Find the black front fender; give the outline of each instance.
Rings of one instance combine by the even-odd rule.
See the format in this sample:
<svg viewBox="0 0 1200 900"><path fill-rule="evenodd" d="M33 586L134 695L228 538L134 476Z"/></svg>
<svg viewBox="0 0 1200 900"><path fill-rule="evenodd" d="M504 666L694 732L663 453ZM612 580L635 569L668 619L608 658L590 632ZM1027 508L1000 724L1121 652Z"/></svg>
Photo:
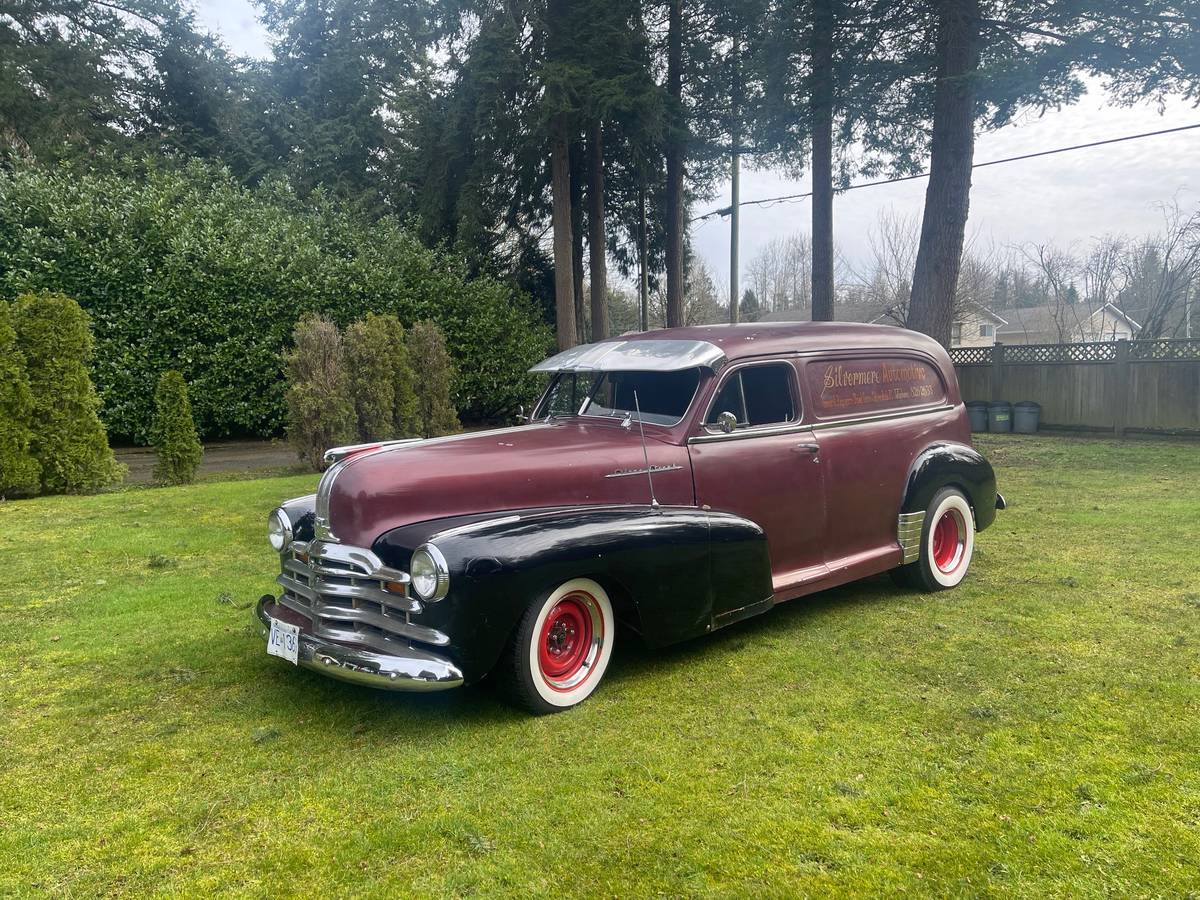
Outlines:
<svg viewBox="0 0 1200 900"><path fill-rule="evenodd" d="M689 507L612 506L525 511L408 526L387 533L375 542L373 549L387 564L406 569L412 552L422 541L432 541L444 555L451 571L450 592L442 602L427 605L420 620L451 635L451 650L473 681L493 667L518 620L531 602L569 579L585 576L598 582L651 645L669 644L713 630L714 602L725 608L761 603L772 594L766 539L758 525L732 515Z"/></svg>

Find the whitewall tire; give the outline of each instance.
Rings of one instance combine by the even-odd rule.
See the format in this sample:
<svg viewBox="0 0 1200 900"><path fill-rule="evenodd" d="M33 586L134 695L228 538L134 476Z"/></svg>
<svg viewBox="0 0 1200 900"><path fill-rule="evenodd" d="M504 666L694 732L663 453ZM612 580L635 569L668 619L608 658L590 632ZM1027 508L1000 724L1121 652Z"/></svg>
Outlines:
<svg viewBox="0 0 1200 900"><path fill-rule="evenodd" d="M604 589L592 579L579 578L564 582L544 597L531 603L517 627L511 646L511 685L517 699L532 711L542 713L561 711L577 705L593 693L602 679L610 661L616 628L611 601Z"/></svg>
<svg viewBox="0 0 1200 900"><path fill-rule="evenodd" d="M927 591L937 591L956 587L967 574L973 555L975 535L974 515L967 498L956 488L943 488L934 495L927 510L922 530L919 560L893 570L895 580L903 585Z"/></svg>

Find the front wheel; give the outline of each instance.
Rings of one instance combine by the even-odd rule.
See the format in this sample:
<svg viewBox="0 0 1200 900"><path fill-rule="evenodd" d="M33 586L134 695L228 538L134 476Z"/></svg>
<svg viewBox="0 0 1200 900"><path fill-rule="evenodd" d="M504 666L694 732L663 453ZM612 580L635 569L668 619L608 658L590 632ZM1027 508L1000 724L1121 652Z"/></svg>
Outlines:
<svg viewBox="0 0 1200 900"><path fill-rule="evenodd" d="M935 494L927 510L922 532L919 558L914 562L892 570L893 579L900 585L930 592L956 587L965 577L973 555L975 532L973 513L966 497L956 488L944 488Z"/></svg>
<svg viewBox="0 0 1200 900"><path fill-rule="evenodd" d="M615 620L610 599L602 587L591 579L568 580L544 597L531 603L518 625L510 647L510 685L517 701L538 714L561 711L576 705L592 694L606 671L611 655L615 631Z"/></svg>

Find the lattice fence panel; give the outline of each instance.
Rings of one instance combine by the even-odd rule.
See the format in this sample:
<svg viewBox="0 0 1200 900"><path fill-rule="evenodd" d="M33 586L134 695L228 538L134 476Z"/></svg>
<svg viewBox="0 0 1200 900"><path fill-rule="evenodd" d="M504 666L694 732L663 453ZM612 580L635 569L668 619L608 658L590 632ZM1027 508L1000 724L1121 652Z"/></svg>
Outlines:
<svg viewBox="0 0 1200 900"><path fill-rule="evenodd" d="M982 347L960 347L950 349L950 355L952 362L956 365L987 365L992 363L992 347L984 346Z"/></svg>
<svg viewBox="0 0 1200 900"><path fill-rule="evenodd" d="M1130 345L1130 359L1136 361L1185 360L1193 360L1200 359L1200 339L1163 339L1158 340L1133 341Z"/></svg>
<svg viewBox="0 0 1200 900"><path fill-rule="evenodd" d="M1115 342L1086 342L1084 343L1011 345L1005 345L1004 350L1004 362L1014 364L1106 362L1116 360L1117 346Z"/></svg>

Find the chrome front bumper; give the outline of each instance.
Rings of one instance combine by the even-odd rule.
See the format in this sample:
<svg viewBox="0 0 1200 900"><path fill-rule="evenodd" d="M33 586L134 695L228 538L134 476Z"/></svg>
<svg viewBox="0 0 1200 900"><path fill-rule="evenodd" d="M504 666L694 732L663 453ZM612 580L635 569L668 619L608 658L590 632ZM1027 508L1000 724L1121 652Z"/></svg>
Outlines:
<svg viewBox="0 0 1200 900"><path fill-rule="evenodd" d="M298 655L299 666L339 679L388 690L419 691L441 690L460 686L465 682L461 670L446 658L411 646L402 653L383 653L333 642L317 636L302 627ZM266 638L270 631L272 620L276 618L288 624L297 624L294 613L278 605L272 595L263 595L254 607L254 615L261 637Z"/></svg>

